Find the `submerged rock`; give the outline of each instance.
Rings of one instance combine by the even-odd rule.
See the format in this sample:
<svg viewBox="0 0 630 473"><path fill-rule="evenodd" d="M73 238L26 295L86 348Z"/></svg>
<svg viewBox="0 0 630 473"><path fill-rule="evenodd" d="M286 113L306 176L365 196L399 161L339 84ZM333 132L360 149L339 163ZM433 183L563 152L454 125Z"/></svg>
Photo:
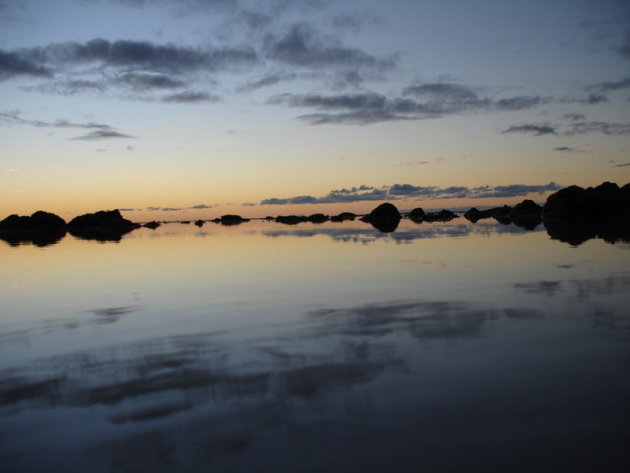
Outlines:
<svg viewBox="0 0 630 473"><path fill-rule="evenodd" d="M69 222L67 226L70 233L78 238L101 241L119 241L123 235L135 229L140 227L140 225L123 218L118 210L113 210L109 211L101 211L86 214L76 217Z"/></svg>
<svg viewBox="0 0 630 473"><path fill-rule="evenodd" d="M397 208L392 203L383 203L371 211L368 215L364 216L361 220L370 223L381 232L392 232L397 228L401 218L401 216Z"/></svg>
<svg viewBox="0 0 630 473"><path fill-rule="evenodd" d="M31 242L38 246L45 246L55 243L65 236L66 232L66 222L60 217L51 213L42 211L38 211L29 216L19 216L14 214L9 216L0 222L0 238L12 245L17 245L23 242Z"/></svg>

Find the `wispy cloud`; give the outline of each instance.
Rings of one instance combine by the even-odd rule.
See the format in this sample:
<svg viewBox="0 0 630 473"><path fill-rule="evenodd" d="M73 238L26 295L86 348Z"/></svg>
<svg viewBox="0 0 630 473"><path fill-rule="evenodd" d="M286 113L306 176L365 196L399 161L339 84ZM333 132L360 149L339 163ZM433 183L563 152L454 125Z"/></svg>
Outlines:
<svg viewBox="0 0 630 473"><path fill-rule="evenodd" d="M112 130L95 130L84 135L78 136L70 139L73 140L77 140L90 141L106 139L119 138L125 138L130 139L135 137L122 133Z"/></svg>
<svg viewBox="0 0 630 473"><path fill-rule="evenodd" d="M514 133L533 134L534 136L557 135L571 136L598 133L610 136L630 135L630 124L598 121L589 121L591 122L582 121L574 122L567 124L553 124L546 123L515 125L500 132L503 133Z"/></svg>
<svg viewBox="0 0 630 473"><path fill-rule="evenodd" d="M536 136L551 135L557 135L556 127L545 123L546 124L528 124L512 126L500 132L504 134L509 133L521 133L528 134L530 133Z"/></svg>
<svg viewBox="0 0 630 473"><path fill-rule="evenodd" d="M210 209L214 207L213 205L199 204L196 205L188 207L188 209L198 209L196 210L203 209Z"/></svg>

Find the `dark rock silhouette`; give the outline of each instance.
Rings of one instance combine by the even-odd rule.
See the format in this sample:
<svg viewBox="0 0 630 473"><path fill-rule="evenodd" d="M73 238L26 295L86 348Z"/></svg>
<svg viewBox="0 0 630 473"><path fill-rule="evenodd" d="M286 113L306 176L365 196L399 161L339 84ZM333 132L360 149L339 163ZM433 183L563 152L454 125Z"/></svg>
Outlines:
<svg viewBox="0 0 630 473"><path fill-rule="evenodd" d="M440 210L442 211L436 212L426 212L423 218L423 221L432 222L440 221L441 222L446 222L454 219L459 217L458 215L451 211L444 209Z"/></svg>
<svg viewBox="0 0 630 473"><path fill-rule="evenodd" d="M158 228L161 224L159 222L153 221L151 222L149 222L143 225L143 227L147 228L154 229Z"/></svg>
<svg viewBox="0 0 630 473"><path fill-rule="evenodd" d="M551 238L566 242L576 246L591 238L599 237L610 243L614 243L618 241L630 241L630 183L620 188L616 183L605 182L594 188L590 187L586 189L573 185L558 191L548 197L542 211L542 220Z"/></svg>
<svg viewBox="0 0 630 473"><path fill-rule="evenodd" d="M6 241L13 246L29 241L38 246L44 246L56 243L66 234L66 222L60 217L54 214L42 211L38 211L29 216L19 216L14 214L9 216L0 222L0 238Z"/></svg>
<svg viewBox="0 0 630 473"><path fill-rule="evenodd" d="M423 221L426 214L422 208L415 208L408 214L408 218L415 222L420 223Z"/></svg>
<svg viewBox="0 0 630 473"><path fill-rule="evenodd" d="M323 223L329 220L329 216L320 213L316 213L309 216L307 218L308 221L314 223Z"/></svg>
<svg viewBox="0 0 630 473"><path fill-rule="evenodd" d="M364 216L361 220L370 223L381 232L392 232L397 228L401 218L401 216L397 208L392 203L383 203L371 211L368 215Z"/></svg>
<svg viewBox="0 0 630 473"><path fill-rule="evenodd" d="M72 235L82 239L102 241L120 241L123 235L135 229L140 227L140 225L123 218L118 210L112 210L110 211L101 211L86 214L76 217L69 222L67 226L68 230Z"/></svg>
<svg viewBox="0 0 630 473"><path fill-rule="evenodd" d="M542 221L541 215L542 211L542 207L531 200L527 199L514 206L508 214L507 217L513 223L518 226L530 230L532 230L538 226Z"/></svg>
<svg viewBox="0 0 630 473"><path fill-rule="evenodd" d="M236 225L244 222L248 222L250 220L237 215L227 214L222 216L218 219L215 219L215 222L221 223L223 225Z"/></svg>
<svg viewBox="0 0 630 473"><path fill-rule="evenodd" d="M201 228L204 224L205 223L204 220L198 219L200 220L195 221L194 224L195 225Z"/></svg>
<svg viewBox="0 0 630 473"><path fill-rule="evenodd" d="M356 214L349 212L343 212L339 214L330 218L331 221L333 222L354 221L356 217Z"/></svg>
<svg viewBox="0 0 630 473"><path fill-rule="evenodd" d="M509 223L508 215L512 210L511 206L503 205L505 206L492 208L484 210L478 210L477 208L473 207L464 214L465 218L474 223L481 219L492 218L496 219L502 223Z"/></svg>
<svg viewBox="0 0 630 473"><path fill-rule="evenodd" d="M303 216L290 215L288 216L277 216L275 219L276 222L286 224L292 225L307 221L307 218Z"/></svg>

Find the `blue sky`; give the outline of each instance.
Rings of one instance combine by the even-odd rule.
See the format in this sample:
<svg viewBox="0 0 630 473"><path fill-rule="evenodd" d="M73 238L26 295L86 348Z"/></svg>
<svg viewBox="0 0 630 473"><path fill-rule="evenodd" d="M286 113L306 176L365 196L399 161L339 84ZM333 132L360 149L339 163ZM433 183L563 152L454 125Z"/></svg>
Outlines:
<svg viewBox="0 0 630 473"><path fill-rule="evenodd" d="M605 180L626 183L630 174L630 4L620 1L370 1L108 0L0 1L0 204L4 213L29 213L40 208L68 215L104 208L127 208L131 217L204 216L233 212L255 216L278 213L369 209L382 200L399 200L403 208L511 202L527 197L538 200L564 184L596 185Z"/></svg>

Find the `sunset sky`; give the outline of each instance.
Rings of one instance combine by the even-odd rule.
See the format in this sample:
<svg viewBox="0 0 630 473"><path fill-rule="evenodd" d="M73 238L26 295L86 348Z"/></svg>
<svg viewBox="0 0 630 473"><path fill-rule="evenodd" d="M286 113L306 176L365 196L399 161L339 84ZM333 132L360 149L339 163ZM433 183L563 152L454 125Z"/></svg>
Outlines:
<svg viewBox="0 0 630 473"><path fill-rule="evenodd" d="M531 0L525 3L501 0L360 0L339 1L315 0L0 0L0 220L12 213L29 214L42 208L68 218L87 212L118 207L131 220L212 218L229 212L250 216L368 211L382 201L391 201L401 209L510 204L528 197L542 202L551 191L572 184L591 186L607 180L623 184L630 182L630 3L624 0Z"/></svg>

